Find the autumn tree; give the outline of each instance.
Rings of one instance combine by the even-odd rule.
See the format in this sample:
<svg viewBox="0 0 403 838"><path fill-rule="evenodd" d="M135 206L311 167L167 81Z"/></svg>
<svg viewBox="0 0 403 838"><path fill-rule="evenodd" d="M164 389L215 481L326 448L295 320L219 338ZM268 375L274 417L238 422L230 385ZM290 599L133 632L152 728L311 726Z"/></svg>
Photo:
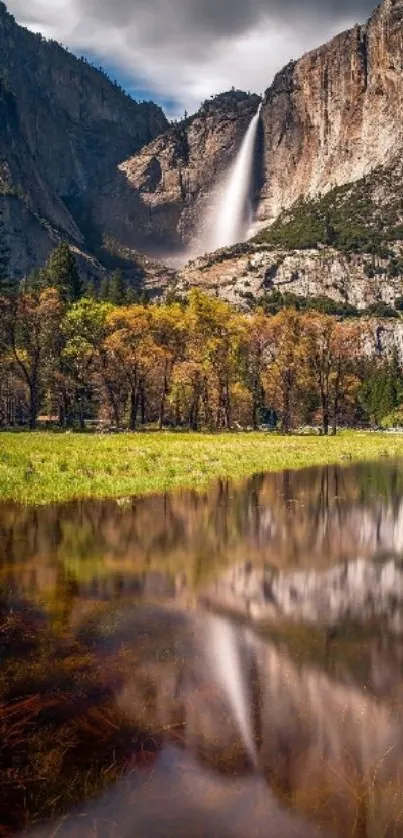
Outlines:
<svg viewBox="0 0 403 838"><path fill-rule="evenodd" d="M308 363L319 399L323 434L328 435L331 422L334 434L336 432L338 415L342 400L346 401L354 387L354 381L358 385L358 379L352 375L353 361L358 358L360 351L360 334L355 323L344 322L327 315L311 312L304 317L303 326L307 338L306 342Z"/></svg>
<svg viewBox="0 0 403 838"><path fill-rule="evenodd" d="M267 350L267 361L263 377L265 387L266 397L281 417L282 431L289 434L301 415L301 406L305 392L310 388L311 384L307 362L307 354L306 341L302 325L301 317L295 310L283 310L268 321Z"/></svg>
<svg viewBox="0 0 403 838"><path fill-rule="evenodd" d="M204 294L196 290L191 293L186 311L186 326L189 333L186 362L193 384L193 398L190 408L189 425L196 430L199 425L200 406L202 405L204 420L207 425L213 420L215 427L229 429L232 424L232 388L236 381L238 360L240 356L242 342L245 338L243 319L229 304Z"/></svg>
<svg viewBox="0 0 403 838"><path fill-rule="evenodd" d="M103 388L117 427L121 424L122 404L122 377L118 368L112 364L105 342L109 334L108 317L113 311L111 304L88 298L83 298L70 308L65 317L63 324L63 332L66 340L63 356L66 365L67 377L66 383L75 394L75 400L78 404L80 424L83 424L84 419L82 409L82 403L89 386L96 388L98 383Z"/></svg>
<svg viewBox="0 0 403 838"><path fill-rule="evenodd" d="M159 350L153 338L151 324L151 313L146 307L137 305L113 310L107 320L109 335L103 346L103 350L106 354L122 372L125 378L129 397L129 430L136 430L139 410L141 411L141 422L145 423L146 415L147 384L155 365L158 361L157 357Z"/></svg>
<svg viewBox="0 0 403 838"><path fill-rule="evenodd" d="M265 314L261 308L250 319L247 330L247 357L245 369L245 378L252 397L252 424L255 429L259 426L259 419L264 410L265 404L264 374L267 368L268 361L272 359L272 333L270 320Z"/></svg>
<svg viewBox="0 0 403 838"><path fill-rule="evenodd" d="M361 359L363 350L362 346L363 336L362 326L353 321L337 321L334 329L333 346L333 369L330 380L331 412L332 432L336 434L339 419L342 413L348 416L348 411L353 409L357 402L360 385L360 379L358 373L358 365Z"/></svg>
<svg viewBox="0 0 403 838"><path fill-rule="evenodd" d="M2 300L0 316L2 325L4 343L12 355L16 368L28 388L29 400L29 427L33 430L36 426L42 389L54 359L54 340L60 326L62 308L58 293L53 289L47 289L36 293L19 293L15 299Z"/></svg>
<svg viewBox="0 0 403 838"><path fill-rule="evenodd" d="M154 341L159 351L155 360L159 375L158 424L161 429L164 425L166 414L167 399L171 391L173 374L176 364L184 357L186 342L187 332L182 305L173 302L171 305L155 307L152 311L151 325Z"/></svg>

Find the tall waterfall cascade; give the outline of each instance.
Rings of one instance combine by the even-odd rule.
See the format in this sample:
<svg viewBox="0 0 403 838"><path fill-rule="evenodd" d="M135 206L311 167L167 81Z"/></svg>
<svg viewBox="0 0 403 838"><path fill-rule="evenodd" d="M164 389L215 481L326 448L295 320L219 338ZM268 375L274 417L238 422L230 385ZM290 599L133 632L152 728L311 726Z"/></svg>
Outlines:
<svg viewBox="0 0 403 838"><path fill-rule="evenodd" d="M250 197L254 157L262 103L251 121L234 165L231 170L219 203L211 237L211 251L224 247L228 247L245 240L249 228L252 222L252 211Z"/></svg>

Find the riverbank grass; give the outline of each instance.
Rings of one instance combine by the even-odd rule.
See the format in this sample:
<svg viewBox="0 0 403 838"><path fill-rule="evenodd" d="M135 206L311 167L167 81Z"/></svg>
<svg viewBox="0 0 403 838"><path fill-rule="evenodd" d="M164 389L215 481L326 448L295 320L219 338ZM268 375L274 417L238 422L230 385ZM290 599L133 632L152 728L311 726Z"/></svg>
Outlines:
<svg viewBox="0 0 403 838"><path fill-rule="evenodd" d="M0 500L12 500L27 504L43 504L82 498L117 498L162 492L179 488L202 488L216 478L238 479L259 472L301 468L310 466L375 460L384 457L403 457L403 434L392 435L371 433L345 432L336 437L297 436L287 437L262 433L210 434L166 433L128 434L113 436L40 433L0 433Z"/></svg>

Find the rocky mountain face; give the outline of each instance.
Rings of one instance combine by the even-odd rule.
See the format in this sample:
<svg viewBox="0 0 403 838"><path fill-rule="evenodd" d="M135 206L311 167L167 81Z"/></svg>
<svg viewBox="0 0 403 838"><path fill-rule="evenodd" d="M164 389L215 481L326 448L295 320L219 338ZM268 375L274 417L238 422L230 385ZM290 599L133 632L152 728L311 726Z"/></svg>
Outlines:
<svg viewBox="0 0 403 838"><path fill-rule="evenodd" d="M316 195L338 185L358 180L378 166L387 164L402 145L403 134L402 121L403 85L402 71L403 51L402 28L403 0L383 0L366 25L359 26L338 36L330 43L310 53L283 70L266 93L262 116L264 136L263 157L264 184L259 197L259 218L265 221L274 219L281 210L293 204L298 197Z"/></svg>
<svg viewBox="0 0 403 838"><path fill-rule="evenodd" d="M291 209L283 211L275 222L250 241L193 260L177 273L173 285L177 294L186 295L191 287L198 287L246 310L262 302L269 303L277 297L295 296L299 298L327 298L341 314L343 307L351 313L368 313L391 316L400 310L403 292L403 202L401 196L403 169L401 158L397 155L389 166L378 167L369 175L343 187L334 188L320 198L298 200ZM382 327L388 345L392 332L403 350L400 322L393 318Z"/></svg>
<svg viewBox="0 0 403 838"><path fill-rule="evenodd" d="M18 26L0 2L0 210L11 257L11 269L19 275L43 262L58 236L66 236L80 248L95 245L111 231L104 218L100 226L97 212L97 206L114 181L119 179L118 164L167 129L168 123L161 109L152 103L136 103L100 72L85 62L75 58L54 42L48 42Z"/></svg>
<svg viewBox="0 0 403 838"><path fill-rule="evenodd" d="M200 248L200 239L205 240L211 206L215 204L220 186L239 149L249 123L259 104L259 96L233 91L218 96L206 102L194 116L172 126L169 131L122 164L119 168L129 187L139 195L136 219L137 245L146 249L177 250L190 241L196 248ZM121 218L120 236L127 236L128 218ZM131 228L128 235L133 236ZM120 201L117 193L115 200Z"/></svg>
<svg viewBox="0 0 403 838"><path fill-rule="evenodd" d="M403 269L399 269L396 276L391 275L390 259L366 253L347 253L331 247L304 249L269 248L263 245L250 245L246 248L237 248L214 255L199 258L183 268L176 276L175 291L185 295L190 288L197 287L214 294L244 309L273 293L290 294L305 298L325 296L341 304L346 303L362 311L378 303L384 303L391 308L402 293Z"/></svg>
<svg viewBox="0 0 403 838"><path fill-rule="evenodd" d="M261 223L270 222L300 197L316 196L336 186L360 179L377 167L388 165L403 143L402 117L403 91L402 67L403 57L402 23L403 0L384 0L366 24L341 34L329 43L287 66L276 78L264 97L257 154L254 196L258 219ZM214 205L214 189L222 174L223 165L228 167L237 151L239 138L256 106L256 100L252 97L243 104L239 116L230 113L227 119L214 107L200 112L195 119L180 124L175 133L169 133L147 147L121 167L129 183L139 191L143 205L150 210L148 226L141 225L142 233L168 239L172 245L180 237L187 243L192 240L203 218L202 210L210 203Z"/></svg>
<svg viewBox="0 0 403 838"><path fill-rule="evenodd" d="M198 113L170 126L157 105L135 103L101 73L56 45L19 27L0 2L0 208L14 273L20 275L42 263L59 236L67 236L79 251L92 251L103 261L105 240L128 260L137 258L134 249L160 257L175 251L208 252L208 233L221 187L259 103L259 97L234 90L205 102ZM300 200L315 200L351 183L349 217L357 216L357 197L354 184L360 184L359 208L361 228L370 227L378 237L375 247L367 240L352 248L330 236L315 235L309 247L292 240L260 238L246 248L192 262L174 278L171 271L156 271L152 262L138 269L155 294L168 283L183 290L196 283L242 305L270 290L290 291L303 296L324 294L362 309L379 301L391 305L403 292L403 263L399 241L403 239L403 205L400 198L402 184L403 108L403 0L384 0L366 23L340 35L329 43L285 67L265 93L258 136L252 196L257 219L261 229L281 218ZM394 227L391 248L378 236L386 222Z"/></svg>

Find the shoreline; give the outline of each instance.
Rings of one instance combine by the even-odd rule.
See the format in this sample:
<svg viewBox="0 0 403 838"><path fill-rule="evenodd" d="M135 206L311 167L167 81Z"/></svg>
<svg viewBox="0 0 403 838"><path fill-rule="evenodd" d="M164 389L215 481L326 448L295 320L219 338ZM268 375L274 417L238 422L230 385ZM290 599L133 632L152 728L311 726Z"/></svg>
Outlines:
<svg viewBox="0 0 403 838"><path fill-rule="evenodd" d="M176 490L204 490L215 480L240 480L259 473L374 461L384 458L403 458L403 434L345 431L334 437L266 435L260 432L210 434L170 432L129 434L114 436L67 434L54 434L47 432L0 433L0 502L15 502L24 505L42 505L89 499L115 499L165 493Z"/></svg>

